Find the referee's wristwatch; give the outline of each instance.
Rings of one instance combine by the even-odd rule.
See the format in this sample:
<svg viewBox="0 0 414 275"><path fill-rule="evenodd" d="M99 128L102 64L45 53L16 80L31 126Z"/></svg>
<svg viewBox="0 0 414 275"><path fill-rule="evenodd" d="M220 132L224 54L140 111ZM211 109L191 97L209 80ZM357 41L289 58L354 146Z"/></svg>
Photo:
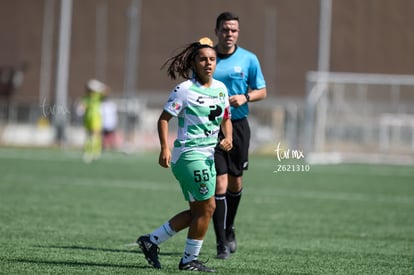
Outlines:
<svg viewBox="0 0 414 275"><path fill-rule="evenodd" d="M243 94L245 95L247 102L250 102L250 97L248 93Z"/></svg>

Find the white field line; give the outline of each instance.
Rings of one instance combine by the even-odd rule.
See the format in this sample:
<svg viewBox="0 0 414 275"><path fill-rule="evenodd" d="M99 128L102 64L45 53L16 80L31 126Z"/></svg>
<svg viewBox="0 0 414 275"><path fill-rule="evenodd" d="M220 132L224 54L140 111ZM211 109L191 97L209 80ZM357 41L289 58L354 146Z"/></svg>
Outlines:
<svg viewBox="0 0 414 275"><path fill-rule="evenodd" d="M375 195L369 196L362 194L357 193L339 192L334 192L303 190L282 190L278 189L273 192L265 191L254 191L255 194L251 195L260 195L260 201L266 196L278 197L283 198L307 199L328 200L339 201L362 202L366 201L367 202L383 203L396 204L401 204L414 205L414 196L391 196Z"/></svg>
<svg viewBox="0 0 414 275"><path fill-rule="evenodd" d="M8 149L0 149L0 159L22 160L45 161L74 162L83 162L82 155L82 151L56 151L52 153L45 151L31 151L33 150L23 151L25 150L20 151ZM127 162L132 161L139 159L143 159L140 154L130 155L123 154L121 153L107 154L104 152L101 158L97 162L104 161L102 162L111 161L118 161L122 160ZM154 159L154 163L158 163L156 159Z"/></svg>
<svg viewBox="0 0 414 275"><path fill-rule="evenodd" d="M277 187L271 190L267 189L253 188L246 187L246 192L248 196L256 196L258 201L267 201L267 197L273 201L277 198L308 199L325 200L331 201L368 202L395 204L414 205L414 196L395 196L373 195L371 196L353 192L316 191L299 189L293 190L280 189ZM66 185L75 185L81 187L112 188L117 188L138 190L161 191L179 191L180 189L179 185L173 177L170 182L155 182L138 180L129 180L117 179L113 180L105 179L99 179L76 177L49 177L47 181L53 181L57 184ZM20 175L18 178L19 182L29 182L33 180L30 176Z"/></svg>
<svg viewBox="0 0 414 275"><path fill-rule="evenodd" d="M74 176L66 177L59 177L55 176L51 177L46 175L45 178L49 182L54 182L55 184L66 185L75 185L81 187L85 187L118 188L130 189L145 190L170 191L179 190L179 185L177 181L171 176L171 181L165 182L147 181L143 181L137 178L136 180L112 179L99 179L91 177L72 177ZM12 180L16 183L26 183L41 184L41 182L33 182L34 179L28 175L9 175L3 177L1 182L4 183L8 181Z"/></svg>
<svg viewBox="0 0 414 275"><path fill-rule="evenodd" d="M277 189L269 193L269 190L261 190L257 188L248 191L253 195L299 198L310 199L337 200L344 201L372 201L380 203L389 203L414 204L414 197L410 196L368 196L356 193L316 191L308 190L282 190ZM66 178L60 177L56 177L55 182L61 184L115 188L121 188L151 190L179 190L178 182L172 177L170 182L155 182L135 180L126 180L118 179L114 180L100 179L98 183L96 179L75 177ZM49 154L43 151L38 154L33 151L23 151L19 152L7 149L0 149L0 159L20 159L40 161L71 161L75 160L81 162L80 153L70 152L62 152L62 155ZM337 174L345 176L356 175L382 176L397 177L408 177L413 178L413 172L409 169L399 169L399 173L395 174L394 168L384 169L366 169L362 172L348 169L341 170L334 166L326 171L322 172L314 172L311 165L310 177L314 175ZM263 162L259 164L269 167L269 175L275 176L269 178L277 182L277 174L273 173L273 165L277 162ZM20 175L18 177L19 181L32 181L30 177L25 178ZM109 156L108 160L117 159L123 159L123 156ZM124 157L125 161L134 161L128 157ZM302 172L290 172L293 173L304 173Z"/></svg>
<svg viewBox="0 0 414 275"><path fill-rule="evenodd" d="M403 166L402 169L392 166L381 169L374 167L362 170L358 169L350 169L347 167L339 167L336 165L329 165L324 167L322 172L320 171L321 167L320 165L310 164L310 172L299 172L297 171L274 173L278 166L279 165L284 165L283 162L269 160L268 162L257 162L251 165L253 169L255 165L268 168L270 177L274 177L276 181L278 175L289 175L289 173L300 173L312 175L326 175L335 174L347 176L378 176L401 177L406 177L413 178L414 182L414 170L409 167ZM82 152L67 151L48 153L50 152L44 151L2 149L0 147L0 159L28 160L41 161L57 161L64 162L71 161L82 162ZM126 162L141 160L143 159L139 154L131 156L129 155L115 154L107 155L103 154L103 157L98 161L117 161L122 160ZM154 162L156 165L156 161L154 158ZM398 173L395 172L397 168Z"/></svg>
<svg viewBox="0 0 414 275"><path fill-rule="evenodd" d="M0 159L5 159L24 160L57 161L68 161L76 159L82 161L82 154L78 152L62 152L61 154L57 153L50 153L43 151L28 151L2 150L0 148Z"/></svg>
<svg viewBox="0 0 414 275"><path fill-rule="evenodd" d="M97 180L97 179L86 178L74 177L76 178L70 177L72 178L56 178L56 183L59 184L69 185L88 186L100 187L113 188L140 189L147 190L161 190L170 191L179 190L179 185L172 177L171 182L155 182L136 180L130 180L114 179L116 180L101 179Z"/></svg>

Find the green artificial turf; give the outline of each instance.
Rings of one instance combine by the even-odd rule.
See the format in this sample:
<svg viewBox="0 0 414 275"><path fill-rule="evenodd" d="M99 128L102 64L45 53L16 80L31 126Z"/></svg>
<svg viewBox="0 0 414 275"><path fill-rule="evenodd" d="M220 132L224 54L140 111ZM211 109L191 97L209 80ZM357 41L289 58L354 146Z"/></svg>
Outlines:
<svg viewBox="0 0 414 275"><path fill-rule="evenodd" d="M84 165L81 159L81 152L65 150L0 148L0 274L179 274L178 264L183 252L186 232L181 232L161 245L160 260L164 268L158 271L150 267L134 243L139 235L149 233L179 211L187 208L179 187L170 170L159 167L157 152L127 155L119 153L105 153L99 161ZM215 268L221 274L414 274L414 167L374 165L310 165L310 171L295 171L275 172L281 163L275 156L251 156L249 171L245 175L245 187L236 222L238 249L229 260L215 260L215 237L211 224L200 255L201 260L209 259L208 266Z"/></svg>

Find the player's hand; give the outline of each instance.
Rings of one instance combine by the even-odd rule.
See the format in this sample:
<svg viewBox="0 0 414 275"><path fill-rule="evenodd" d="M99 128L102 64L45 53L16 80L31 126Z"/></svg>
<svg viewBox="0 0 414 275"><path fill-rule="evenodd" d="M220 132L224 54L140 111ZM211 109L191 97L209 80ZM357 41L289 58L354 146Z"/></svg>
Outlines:
<svg viewBox="0 0 414 275"><path fill-rule="evenodd" d="M233 146L232 143L232 139L226 138L225 138L221 140L219 144L220 148L226 151L230 151L231 150Z"/></svg>
<svg viewBox="0 0 414 275"><path fill-rule="evenodd" d="M245 95L243 94L237 94L239 95L234 95L229 97L229 101L231 106L235 107L239 107L247 103L247 99Z"/></svg>
<svg viewBox="0 0 414 275"><path fill-rule="evenodd" d="M164 149L166 150L161 150L159 157L159 165L165 168L169 168L170 167L171 157L171 153L169 149Z"/></svg>

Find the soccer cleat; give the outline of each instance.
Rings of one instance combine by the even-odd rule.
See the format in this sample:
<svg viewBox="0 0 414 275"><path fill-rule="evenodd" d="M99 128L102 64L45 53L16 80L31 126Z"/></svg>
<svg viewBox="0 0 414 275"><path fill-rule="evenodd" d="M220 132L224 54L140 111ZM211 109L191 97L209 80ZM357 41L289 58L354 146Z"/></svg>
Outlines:
<svg viewBox="0 0 414 275"><path fill-rule="evenodd" d="M179 269L182 270L192 271L211 272L216 272L216 270L206 267L203 262L196 260L194 260L190 262L184 264L182 258L179 264Z"/></svg>
<svg viewBox="0 0 414 275"><path fill-rule="evenodd" d="M140 236L137 241L138 244L142 251L145 256L145 257L149 264L153 266L155 268L160 269L161 265L158 259L159 249L159 248L156 244L151 241L149 235L143 235L145 236Z"/></svg>
<svg viewBox="0 0 414 275"><path fill-rule="evenodd" d="M218 243L217 246L217 259L229 259L230 257L230 251L226 244L220 243Z"/></svg>
<svg viewBox="0 0 414 275"><path fill-rule="evenodd" d="M234 253L235 252L237 248L237 244L235 235L234 228L232 227L228 230L226 230L226 233L227 245L230 251L230 253Z"/></svg>

